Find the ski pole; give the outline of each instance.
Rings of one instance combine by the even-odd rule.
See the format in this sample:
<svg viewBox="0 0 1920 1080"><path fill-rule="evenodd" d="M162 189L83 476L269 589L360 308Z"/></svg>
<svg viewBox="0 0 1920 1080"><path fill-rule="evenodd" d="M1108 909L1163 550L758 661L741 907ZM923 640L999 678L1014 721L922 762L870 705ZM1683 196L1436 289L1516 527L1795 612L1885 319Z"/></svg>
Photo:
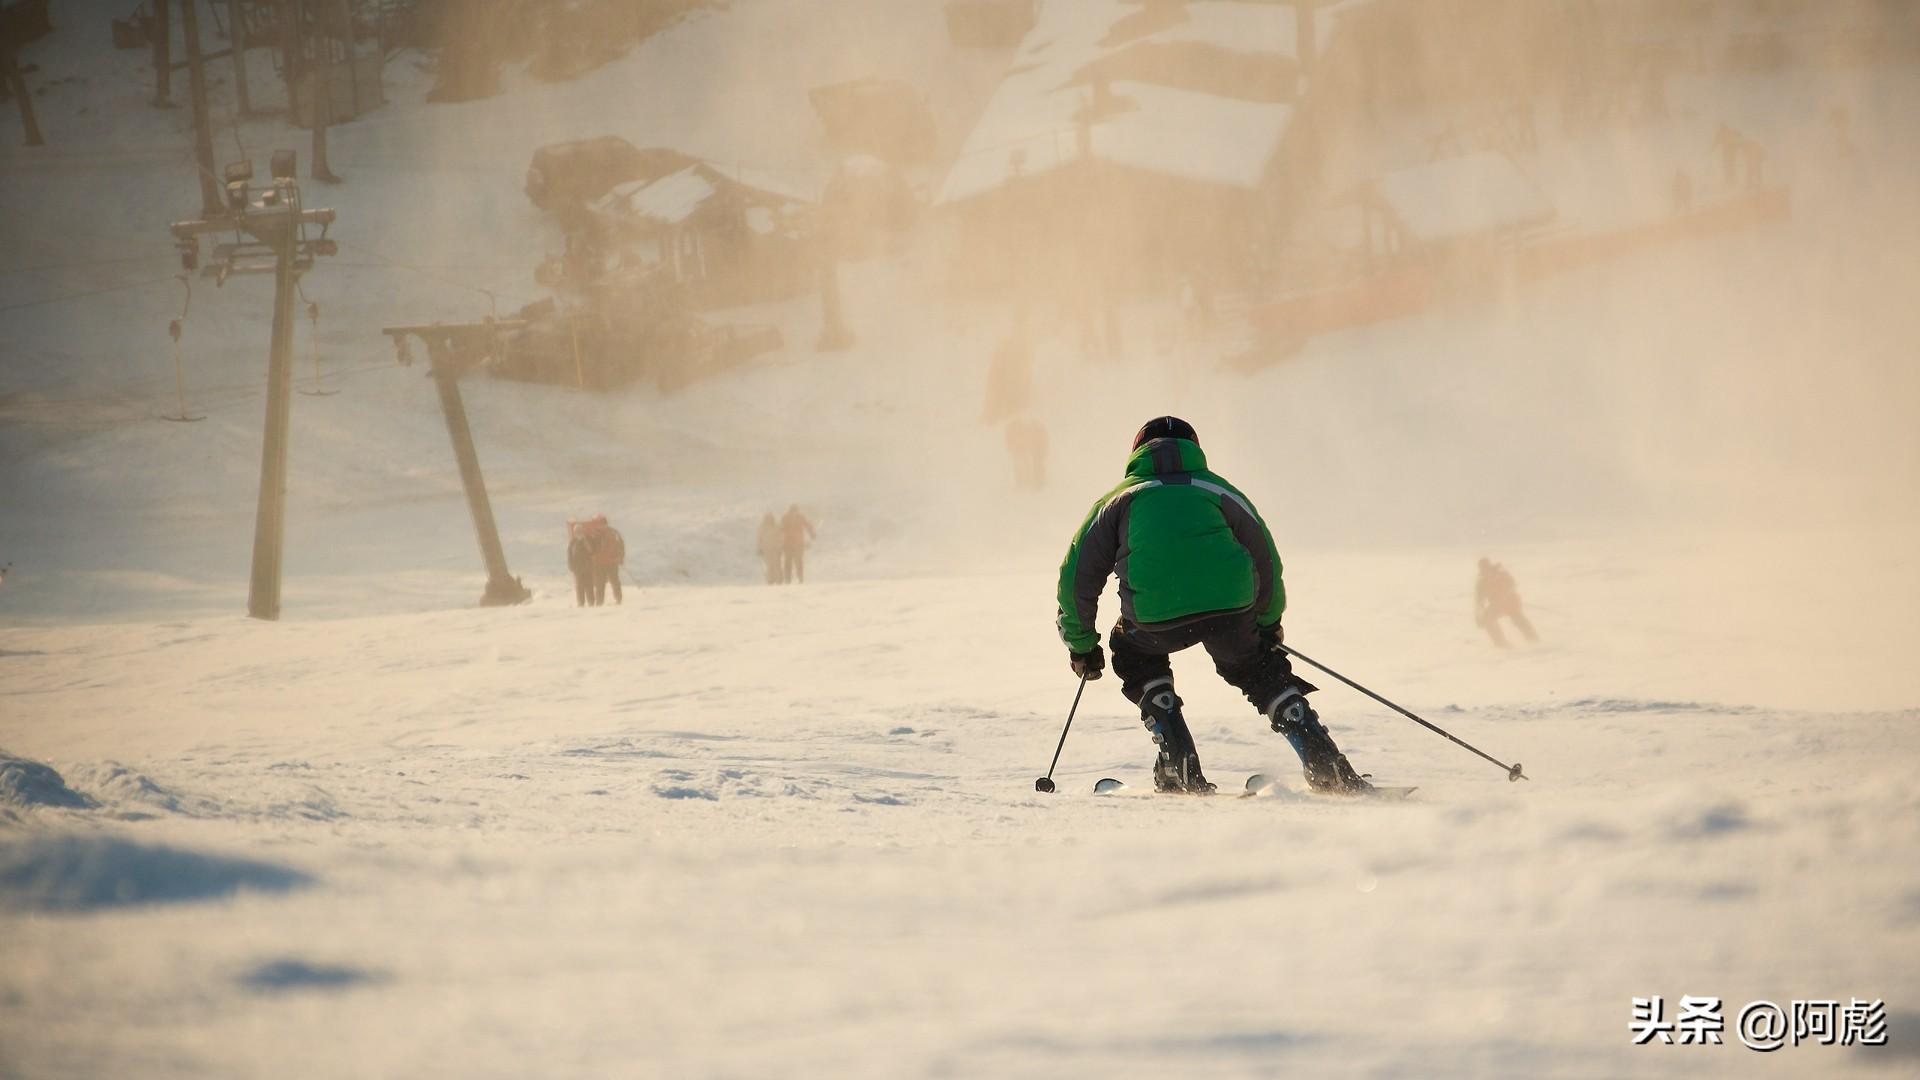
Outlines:
<svg viewBox="0 0 1920 1080"><path fill-rule="evenodd" d="M1279 648L1288 655L1298 659L1331 676L1360 692L1506 771L1510 782L1531 778L1523 775L1521 764L1517 762L1510 766L1493 757L1397 704L1290 647L1283 644Z"/></svg>
<svg viewBox="0 0 1920 1080"><path fill-rule="evenodd" d="M1057 764L1062 749L1087 681L1087 677L1082 675L1075 697L1050 766L1045 776L1036 780L1035 789L1043 793L1052 793L1057 789L1051 778L1051 774Z"/></svg>

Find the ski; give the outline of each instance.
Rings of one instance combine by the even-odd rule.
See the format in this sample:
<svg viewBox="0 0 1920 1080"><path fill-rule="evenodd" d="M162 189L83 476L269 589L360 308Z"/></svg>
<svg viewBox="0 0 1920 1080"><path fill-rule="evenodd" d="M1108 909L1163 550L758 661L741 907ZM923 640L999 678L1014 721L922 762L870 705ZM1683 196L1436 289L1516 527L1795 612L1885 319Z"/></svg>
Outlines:
<svg viewBox="0 0 1920 1080"><path fill-rule="evenodd" d="M1116 778L1108 777L1097 780L1093 787L1093 795L1109 795L1133 790L1124 782ZM1141 789L1141 794L1176 794L1192 796L1201 795L1196 792L1164 792L1147 789Z"/></svg>
<svg viewBox="0 0 1920 1080"><path fill-rule="evenodd" d="M1404 800L1417 790L1417 786L1376 786L1359 797L1393 801ZM1256 773L1249 777L1240 797L1253 797L1278 786L1278 781L1268 774ZM1356 797L1331 793L1312 792L1312 794L1338 798Z"/></svg>
<svg viewBox="0 0 1920 1080"><path fill-rule="evenodd" d="M1417 790L1417 786L1375 786L1372 790L1358 796L1349 796L1330 793L1308 792L1316 796L1335 798L1364 797L1378 800L1395 801L1404 800ZM1258 796L1270 790L1286 790L1275 777L1264 773L1255 773L1248 777L1239 798L1249 798ZM1111 777L1103 777L1095 782L1091 792L1096 795L1110 795L1134 790L1122 780Z"/></svg>

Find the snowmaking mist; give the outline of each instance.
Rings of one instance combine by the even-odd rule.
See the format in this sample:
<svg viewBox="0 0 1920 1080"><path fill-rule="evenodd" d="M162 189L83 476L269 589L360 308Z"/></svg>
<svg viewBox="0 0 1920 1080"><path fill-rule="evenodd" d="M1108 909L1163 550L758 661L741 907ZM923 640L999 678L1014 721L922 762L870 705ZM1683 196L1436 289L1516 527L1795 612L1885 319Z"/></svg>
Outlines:
<svg viewBox="0 0 1920 1080"><path fill-rule="evenodd" d="M418 581L382 591L382 605L432 603L430 579L473 565L474 551L429 379L395 362L381 325L502 318L553 294L533 272L568 249L564 219L528 201L528 162L542 145L608 136L697 157L718 177L817 201L858 155L826 143L811 92L857 79L911 84L934 134L896 169L917 210L911 229L843 253L835 271L851 345L821 352L822 300L814 288L717 312L714 323L779 329L782 347L712 379L584 394L573 388L469 377L465 393L510 555L548 574L560 521L601 511L644 524L634 563L644 580L688 584L754 581L752 531L762 515L799 503L825 530L819 572L840 577L1050 571L1088 502L1117 480L1131 433L1146 417L1175 412L1195 423L1214 466L1249 491L1290 554L1423 548L1455 558L1566 538L1680 560L1745 603L1770 567L1816 559L1837 592L1871 594L1881 556L1911 538L1920 488L1914 425L1916 312L1914 72L1889 64L1671 76L1662 118L1571 128L1546 93L1533 106L1539 145L1515 156L1557 209L1541 235L1606 234L1633 212L1658 217L1682 172L1702 205L1741 193L1714 140L1724 126L1765 148L1763 185L1786 190L1787 216L1534 276L1485 274L1457 294L1396 317L1300 334L1267 314L1325 268L1353 262L1348 191L1478 145L1499 94L1448 69L1395 91L1406 121L1326 113L1313 149L1319 181L1279 197L1294 220L1282 234L1201 218L1187 237L1144 210L1077 219L1072 198L994 203L1010 171L1045 181L1052 161L1157 154L1200 176L1237 166L1237 147L1162 128L1138 145L1104 134L1220 88L1167 51L1144 63L1129 48L1202 38L1228 5L1042 5L1034 31L1008 47L953 49L940 4L676 5L629 53L555 73L539 51L500 66L488 93L428 104L447 62L403 49L386 66L388 104L331 131L331 154L345 184L308 184L308 200L335 208L340 252L301 281L320 316L296 342L300 374L339 375L350 394L295 400L287 561L294 588L335 596L359 574ZM4 237L26 266L101 265L9 277L8 333L5 556L47 566L72 547L112 576L36 595L27 609L108 611L134 595L230 605L247 558L257 466L268 279L195 280L182 341L187 411L210 417L196 426L155 422L180 410L165 327L186 302L169 260L163 224L194 209L184 110L101 114L151 89L66 30L45 41L47 63L97 71L86 84L50 87L46 111L126 170L82 169L9 149L8 206ZM214 88L218 159L304 144L270 116L236 120L229 95ZM1015 485L1007 423L1018 414L1045 426L1046 485ZM1499 218L1506 191L1468 187L1435 195L1445 218ZM1187 264L1262 267L1203 279L1214 324L1193 332ZM1488 84L1539 82L1544 60L1489 65ZM1027 359L1010 406L995 360L1017 339ZM1489 54L1550 56L1518 35ZM1832 610L1836 625L1881 625L1869 612ZM73 12L74 27L104 34L106 16ZM979 236L1031 238L1027 246L970 246ZM1135 205L1099 189L1101 207Z"/></svg>
<svg viewBox="0 0 1920 1080"><path fill-rule="evenodd" d="M1136 294L1117 359L1087 358L1067 283L1016 264L993 268L1004 288L979 288L924 237L899 257L842 265L861 341L850 363L823 357L813 374L696 390L664 408L621 406L620 444L649 451L635 468L716 469L729 481L830 490L851 504L887 504L885 529L911 527L934 565L961 554L1016 569L1030 563L1032 529L1053 546L1104 481L1117 477L1130 432L1146 417L1171 411L1194 419L1218 465L1251 487L1295 541L1350 545L1481 544L1548 536L1753 531L1847 537L1911 529L1920 500L1920 439L1910 421L1920 390L1909 353L1920 315L1904 298L1920 276L1920 208L1909 194L1920 148L1903 116L1920 93L1911 73L1836 68L1767 79L1683 82L1671 89L1671 122L1606 132L1542 169L1541 183L1586 190L1665 191L1683 168L1703 190L1719 179L1713 131L1728 122L1765 144L1767 178L1791 191L1789 220L1497 288L1411 318L1268 347L1287 355L1251 375L1221 368L1218 345L1169 341L1174 292ZM681 33L703 47L660 48L653 64L587 74L587 90L533 88L486 105L489 127L541 138L651 129L742 167L816 177L833 167L818 151L799 88L860 76L927 80L944 153L965 153L962 138L1004 72L996 63L925 65L926 17L877 18L859 5L797 5L741 31L724 18L696 19ZM983 422L982 387L993 348L1022 324L1034 343L1033 410L1048 422L1057 484L1076 496L1038 500L1007 493L999 424ZM1137 220L1118 216L1063 244L1089 245L1121 281L1165 279ZM597 102L630 101L632 112L610 125ZM457 232L459 216L434 204L425 218ZM1836 108L1850 116L1844 151L1829 120ZM1068 256L1036 258L1054 268L1085 265ZM1332 159L1350 153L1337 135L1324 148ZM1037 213L1023 227L1047 234L1049 222ZM916 174L937 195L939 169Z"/></svg>
<svg viewBox="0 0 1920 1080"><path fill-rule="evenodd" d="M1715 90L1674 109L1679 120L1732 114L1768 139L1769 166L1792 193L1793 219L1768 230L1733 233L1536 280L1498 282L1476 301L1406 320L1319 337L1254 379L1188 365L1174 378L1138 371L1095 387L1091 416L1111 417L1115 437L1132 417L1184 409L1235 476L1260 477L1256 490L1294 509L1288 531L1303 539L1363 544L1499 542L1548 535L1625 535L1695 529L1852 534L1912 529L1920 506L1920 371L1911 360L1920 314L1905 298L1920 279L1920 204L1910 194L1920 150L1902 111L1920 100L1920 82L1836 75L1808 80L1791 94ZM1705 177L1719 168L1706 141L1691 146L1666 132L1620 132L1581 154L1576 182L1597 188L1666 188L1679 163ZM1878 151L1873 165L1836 150L1824 115L1840 101L1851 109L1853 139Z"/></svg>

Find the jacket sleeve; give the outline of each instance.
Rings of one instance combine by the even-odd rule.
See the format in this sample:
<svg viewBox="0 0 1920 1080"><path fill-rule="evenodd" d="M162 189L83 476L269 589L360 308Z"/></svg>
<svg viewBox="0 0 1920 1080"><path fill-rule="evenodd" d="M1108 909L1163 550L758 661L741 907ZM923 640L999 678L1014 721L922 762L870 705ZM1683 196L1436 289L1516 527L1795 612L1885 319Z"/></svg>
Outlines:
<svg viewBox="0 0 1920 1080"><path fill-rule="evenodd" d="M1253 609L1257 626L1266 627L1278 624L1281 620L1286 604L1281 561L1270 532L1253 506L1238 491L1228 488L1228 495L1222 498L1222 511L1236 540L1251 555L1256 581L1256 594Z"/></svg>
<svg viewBox="0 0 1920 1080"><path fill-rule="evenodd" d="M1057 594L1057 625L1062 640L1072 652L1086 652L1098 643L1099 635L1096 626L1098 602L1107 580L1114 570L1119 545L1122 516L1109 496L1095 503L1072 541L1060 570Z"/></svg>

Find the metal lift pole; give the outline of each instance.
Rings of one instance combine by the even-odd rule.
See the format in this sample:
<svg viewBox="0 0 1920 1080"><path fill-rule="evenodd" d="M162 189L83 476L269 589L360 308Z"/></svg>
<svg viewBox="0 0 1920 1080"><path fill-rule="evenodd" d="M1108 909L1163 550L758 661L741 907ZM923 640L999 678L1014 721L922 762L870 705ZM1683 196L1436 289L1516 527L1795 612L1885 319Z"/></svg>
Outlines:
<svg viewBox="0 0 1920 1080"><path fill-rule="evenodd" d="M488 577L481 606L503 606L525 602L532 595L509 571L490 502L459 385L459 369L443 349L435 349L432 358L432 372Z"/></svg>
<svg viewBox="0 0 1920 1080"><path fill-rule="evenodd" d="M513 319L470 324L438 324L386 327L382 332L395 340L404 364L406 360L405 337L418 336L427 346L429 363L488 579L480 606L507 606L531 600L531 591L509 571L458 381L473 353L490 345L501 330L518 328L525 325Z"/></svg>

